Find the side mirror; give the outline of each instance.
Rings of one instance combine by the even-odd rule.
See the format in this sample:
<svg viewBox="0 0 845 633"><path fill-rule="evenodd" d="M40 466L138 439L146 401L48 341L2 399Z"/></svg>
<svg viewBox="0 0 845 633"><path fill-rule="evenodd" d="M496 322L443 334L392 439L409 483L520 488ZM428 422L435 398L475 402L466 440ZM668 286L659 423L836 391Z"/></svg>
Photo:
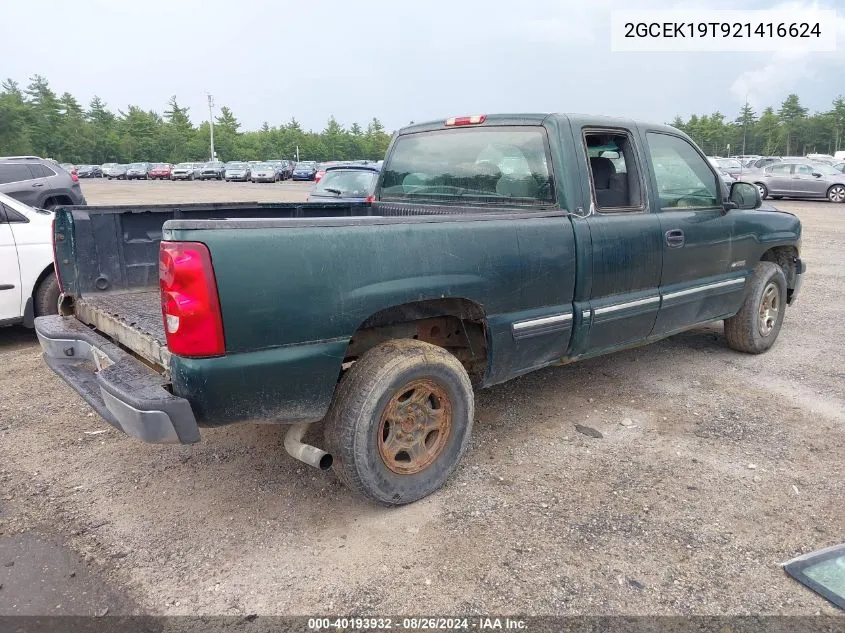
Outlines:
<svg viewBox="0 0 845 633"><path fill-rule="evenodd" d="M812 175L817 178L821 178L822 176L823 175L819 172L812 172Z"/></svg>
<svg viewBox="0 0 845 633"><path fill-rule="evenodd" d="M729 198L732 208L748 210L756 209L760 207L762 203L760 192L755 184L738 181L731 184Z"/></svg>

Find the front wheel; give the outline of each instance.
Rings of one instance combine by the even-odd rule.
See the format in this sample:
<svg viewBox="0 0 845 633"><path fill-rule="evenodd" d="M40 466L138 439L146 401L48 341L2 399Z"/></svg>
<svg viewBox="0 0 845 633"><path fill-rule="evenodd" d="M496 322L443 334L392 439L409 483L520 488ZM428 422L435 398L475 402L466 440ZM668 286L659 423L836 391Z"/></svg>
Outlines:
<svg viewBox="0 0 845 633"><path fill-rule="evenodd" d="M724 321L724 329L728 344L732 349L753 354L758 354L766 351L774 344L782 325L786 308L787 284L783 270L776 263L764 261L758 263L748 283L745 299L739 312Z"/></svg>
<svg viewBox="0 0 845 633"><path fill-rule="evenodd" d="M830 201L836 203L840 203L845 202L845 186L841 185L834 185L827 191L827 196Z"/></svg>
<svg viewBox="0 0 845 633"><path fill-rule="evenodd" d="M760 194L761 200L765 200L767 198L768 194L768 190L766 186L762 183L756 183L756 185Z"/></svg>
<svg viewBox="0 0 845 633"><path fill-rule="evenodd" d="M326 418L325 442L334 459L333 468L339 480L358 495L388 506L406 504L425 497L441 487L453 472L465 451L471 432L474 414L474 398L469 376L460 362L443 348L415 340L401 339L386 342L368 351L349 369L340 382Z"/></svg>

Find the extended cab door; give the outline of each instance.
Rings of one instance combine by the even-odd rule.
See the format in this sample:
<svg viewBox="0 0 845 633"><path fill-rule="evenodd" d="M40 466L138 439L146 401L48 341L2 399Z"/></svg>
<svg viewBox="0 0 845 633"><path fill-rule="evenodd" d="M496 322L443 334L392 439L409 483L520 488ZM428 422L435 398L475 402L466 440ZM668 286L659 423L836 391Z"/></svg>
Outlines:
<svg viewBox="0 0 845 633"><path fill-rule="evenodd" d="M581 174L582 196L590 211L585 218L573 219L573 223L586 224L589 232L589 247L581 252L583 264L589 268L589 290L581 295L589 298L587 302L579 303L582 320L582 329L571 355L591 355L643 340L651 333L660 304L659 287L663 254L659 221L649 207L645 184L645 160L633 127L592 125L587 121L571 120L577 160Z"/></svg>
<svg viewBox="0 0 845 633"><path fill-rule="evenodd" d="M21 317L21 288L20 273L17 250L10 224L7 220L4 206L0 202L0 321Z"/></svg>
<svg viewBox="0 0 845 633"><path fill-rule="evenodd" d="M685 137L663 130L644 130L652 181L652 206L658 213L662 241L663 261L660 285L661 305L654 329L654 336L661 336L698 323L734 314L743 298L746 263L732 258L733 217L723 204L724 189L721 180L701 152Z"/></svg>

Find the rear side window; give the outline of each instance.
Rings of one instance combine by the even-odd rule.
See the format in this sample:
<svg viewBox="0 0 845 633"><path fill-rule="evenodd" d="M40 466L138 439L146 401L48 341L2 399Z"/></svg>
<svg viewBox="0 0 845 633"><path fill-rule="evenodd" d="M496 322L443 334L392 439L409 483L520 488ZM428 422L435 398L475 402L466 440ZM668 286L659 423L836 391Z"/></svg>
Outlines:
<svg viewBox="0 0 845 633"><path fill-rule="evenodd" d="M715 174L705 159L699 154L691 143L682 138L667 134L648 132L647 136L649 153L654 169L661 209L688 208L712 208L720 205L720 197Z"/></svg>
<svg viewBox="0 0 845 633"><path fill-rule="evenodd" d="M431 201L449 204L470 204L474 203L532 205L548 206L555 202L546 134L542 127L496 127L492 126L424 132L399 137L385 166L381 195L381 200Z"/></svg>
<svg viewBox="0 0 845 633"><path fill-rule="evenodd" d="M24 181L34 179L29 169L29 166L25 164L20 164L0 163L0 184Z"/></svg>
<svg viewBox="0 0 845 633"><path fill-rule="evenodd" d="M778 175L786 175L790 173L792 166L789 164L779 164L768 168L766 171L772 174Z"/></svg>
<svg viewBox="0 0 845 633"><path fill-rule="evenodd" d="M47 177L55 175L55 172L54 172L45 166L40 164L29 164L28 166L33 178L38 178Z"/></svg>

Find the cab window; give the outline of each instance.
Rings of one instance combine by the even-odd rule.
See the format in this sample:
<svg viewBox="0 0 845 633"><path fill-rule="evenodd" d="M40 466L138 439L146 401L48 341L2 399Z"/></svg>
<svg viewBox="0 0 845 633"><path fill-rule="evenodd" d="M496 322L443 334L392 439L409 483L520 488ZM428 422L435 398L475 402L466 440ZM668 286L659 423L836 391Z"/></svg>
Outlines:
<svg viewBox="0 0 845 633"><path fill-rule="evenodd" d="M641 180L631 138L628 133L618 130L592 130L584 131L584 140L589 166L593 204L599 212L632 211L644 210Z"/></svg>
<svg viewBox="0 0 845 633"><path fill-rule="evenodd" d="M429 201L444 204L487 204L549 207L556 203L545 131L541 126L484 126L472 128L426 131L398 137L384 167L381 194L381 201Z"/></svg>
<svg viewBox="0 0 845 633"><path fill-rule="evenodd" d="M717 184L717 177L707 162L690 142L680 137L662 133L648 132L647 137L649 155L654 169L658 195L661 209L690 208L712 208L720 205L720 188Z"/></svg>

